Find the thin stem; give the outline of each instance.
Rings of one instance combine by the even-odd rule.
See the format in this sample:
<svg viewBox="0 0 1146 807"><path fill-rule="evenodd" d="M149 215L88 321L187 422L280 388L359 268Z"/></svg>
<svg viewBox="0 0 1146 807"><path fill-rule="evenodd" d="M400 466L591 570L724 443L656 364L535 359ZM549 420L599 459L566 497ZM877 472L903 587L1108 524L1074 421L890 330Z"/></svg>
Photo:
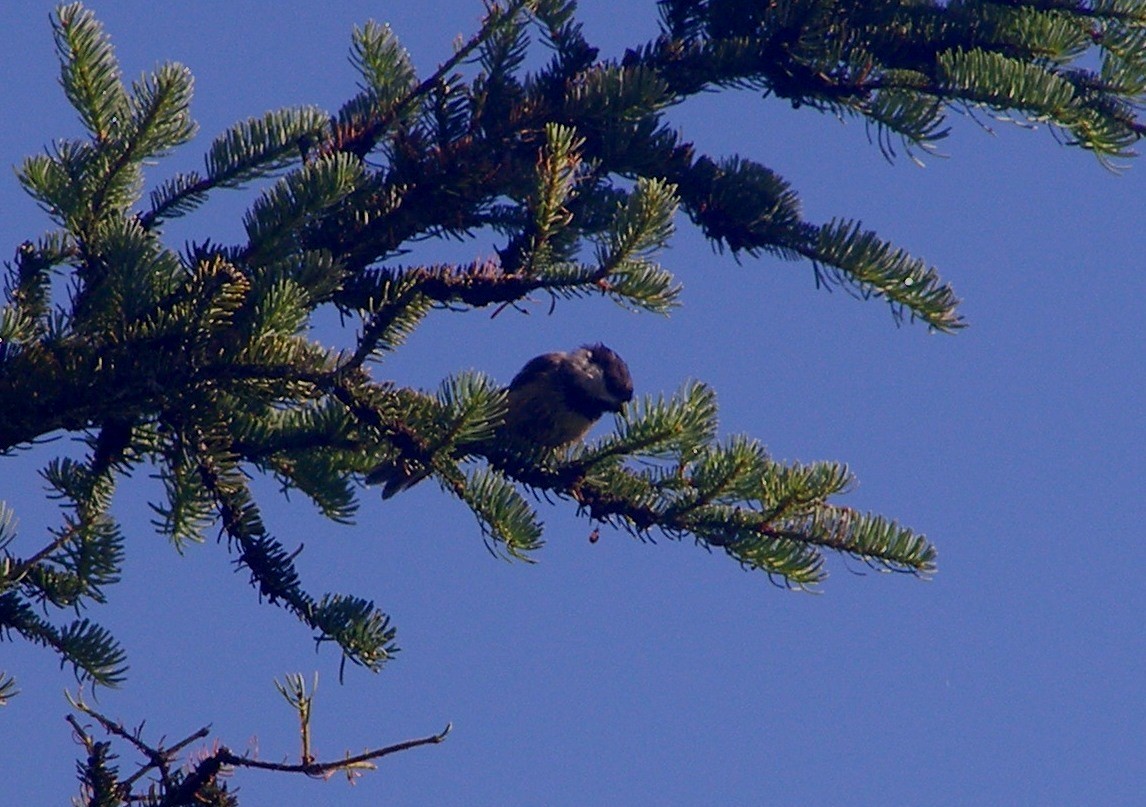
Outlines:
<svg viewBox="0 0 1146 807"><path fill-rule="evenodd" d="M294 764L267 762L236 755L226 749L221 749L214 756L224 765L282 772L302 773L311 776L321 776L360 765L385 756L423 746L443 743L452 728L452 724L448 724L441 733L406 741L336 761L322 763L318 762Z"/></svg>

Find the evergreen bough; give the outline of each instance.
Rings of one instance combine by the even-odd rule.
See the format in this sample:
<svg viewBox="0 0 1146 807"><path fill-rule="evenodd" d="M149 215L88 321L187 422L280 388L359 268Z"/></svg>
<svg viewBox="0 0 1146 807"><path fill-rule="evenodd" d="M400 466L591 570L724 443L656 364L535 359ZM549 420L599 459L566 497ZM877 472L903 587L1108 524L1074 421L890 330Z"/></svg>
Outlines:
<svg viewBox="0 0 1146 807"><path fill-rule="evenodd" d="M127 86L106 33L81 3L59 6L53 21L62 87L87 132L24 161L18 178L56 228L16 249L0 316L0 451L10 453L62 432L81 436L84 456L51 460L42 474L63 513L42 549L27 557L15 554L12 512L0 508L0 630L51 647L83 680L115 686L127 670L124 652L108 632L85 617L58 626L49 615L101 602L121 573L125 537L108 512L116 484L137 467L157 473L166 496L154 504L156 528L180 549L218 528L262 598L286 608L354 663L375 671L394 654L394 627L374 603L347 594L308 594L283 543L270 532L249 486L252 473L305 493L332 521L352 519L364 472L383 463L431 475L472 509L491 551L528 559L542 544L541 522L522 490L571 501L588 519L633 533L694 540L791 586L811 587L823 580L825 549L886 569L927 575L935 569L935 547L904 525L830 502L853 482L841 463L780 464L751 438L718 438L715 396L702 382L636 402L609 436L566 452L530 452L490 440L504 412L503 390L479 373L447 378L436 396L375 378L368 368L381 366L431 308L518 307L528 296L605 297L631 309L667 313L677 304L680 286L656 258L681 210L721 251L809 261L818 281L884 300L895 315L947 333L962 328L955 295L934 269L850 219L808 222L793 188L770 168L740 157L703 155L665 123L664 111L710 89L745 88L825 112L864 119L887 155L925 153L946 135L950 109L1047 123L1064 142L1092 151L1105 165L1126 159L1146 128L1137 115L1146 94L1146 4L1142 0L953 2L925 0L663 0L660 36L609 60L584 40L570 0L515 0L489 6L481 29L433 74L421 80L391 29L371 22L353 32L351 57L361 76L360 90L333 114L311 107L283 109L236 124L209 145L202 171L175 175L144 195L146 166L193 138L191 74L169 63ZM193 212L214 192L270 178L277 179L250 204L240 244L196 243L179 253L162 241L165 223ZM501 238L496 257L467 263L404 265L398 259L413 240L468 236L481 228ZM308 326L324 308L360 325L344 349L329 349L308 337ZM85 787L121 798L105 744L91 742ZM230 799L206 773L196 798ZM543 68L526 71L524 58L537 46L550 53ZM53 297L53 276L69 280L67 300ZM15 693L11 679L1 679L0 702Z"/></svg>

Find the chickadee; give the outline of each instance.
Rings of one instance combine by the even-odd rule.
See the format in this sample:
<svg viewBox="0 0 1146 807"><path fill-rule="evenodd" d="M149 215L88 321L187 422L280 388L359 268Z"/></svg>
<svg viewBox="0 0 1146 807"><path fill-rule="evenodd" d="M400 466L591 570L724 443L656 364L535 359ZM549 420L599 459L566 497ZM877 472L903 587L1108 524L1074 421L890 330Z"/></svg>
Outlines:
<svg viewBox="0 0 1146 807"><path fill-rule="evenodd" d="M582 439L596 421L606 412L620 412L633 396L633 385L627 365L614 351L600 343L581 347L575 351L546 353L531 359L517 374L505 390L507 407L505 418L495 437L510 442L548 448L558 448ZM382 464L370 471L365 478L368 484L384 484L383 498L388 498L426 477L430 471L426 470L411 474L392 464Z"/></svg>
<svg viewBox="0 0 1146 807"><path fill-rule="evenodd" d="M633 385L627 365L614 351L600 343L582 347L570 353L556 352L540 355L529 361L514 378L507 389L507 412L500 434L508 438L545 447L559 447L581 440L604 412L620 412L633 396Z"/></svg>

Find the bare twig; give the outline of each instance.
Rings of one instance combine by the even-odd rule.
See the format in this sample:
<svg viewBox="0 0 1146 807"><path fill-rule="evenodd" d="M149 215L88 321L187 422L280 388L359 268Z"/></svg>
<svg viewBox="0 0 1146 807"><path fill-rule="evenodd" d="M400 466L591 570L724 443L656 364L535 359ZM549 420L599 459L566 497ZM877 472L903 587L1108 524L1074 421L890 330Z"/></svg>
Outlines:
<svg viewBox="0 0 1146 807"><path fill-rule="evenodd" d="M236 755L224 747L212 755L225 765L291 773L301 773L311 776L324 777L336 772L353 768L360 768L370 761L396 753L427 745L439 744L445 740L452 728L452 724L448 724L440 733L421 738L410 740L331 762L317 762L294 764L269 762Z"/></svg>
<svg viewBox="0 0 1146 807"><path fill-rule="evenodd" d="M237 767L285 773L301 773L310 777L327 778L335 773L345 772L352 777L361 771L375 769L374 760L410 749L443 742L453 726L449 724L439 733L398 743L341 759L324 762L315 761L310 753L309 734L309 712L313 689L308 696L302 688L302 676L290 676L284 694L305 701L306 707L302 761L298 764L269 762L234 753L227 747L217 745L212 752L202 755L180 775L174 768L179 754L192 743L207 738L210 732L209 726L204 726L169 747L150 745L142 739L142 726L134 731L129 730L120 722L107 717L85 703L79 695L67 698L76 710L96 721L111 736L126 741L146 759L134 773L113 784L123 801L130 802L139 800L131 793L135 783L152 771L158 771L158 788L179 803L186 803L196 799L207 789L214 786L216 779ZM97 744L75 715L68 715L66 719L73 729L77 739L90 754Z"/></svg>

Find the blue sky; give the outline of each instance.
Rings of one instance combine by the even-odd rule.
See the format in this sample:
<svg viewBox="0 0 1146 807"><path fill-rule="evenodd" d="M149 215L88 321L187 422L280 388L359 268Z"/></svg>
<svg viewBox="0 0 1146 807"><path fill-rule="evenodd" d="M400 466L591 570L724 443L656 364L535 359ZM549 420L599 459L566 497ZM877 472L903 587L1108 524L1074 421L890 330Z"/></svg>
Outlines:
<svg viewBox="0 0 1146 807"><path fill-rule="evenodd" d="M270 483L259 486L271 529L289 546L306 545L298 564L310 589L370 596L396 620L402 653L377 676L352 668L339 686L336 653L315 650L305 629L282 611L261 605L220 544L190 546L182 557L151 530L146 502L158 489L143 471L121 484L116 509L130 538L124 580L91 616L115 632L130 653L131 674L124 688L97 694L102 711L172 740L210 722L219 741L274 761L298 754L292 715L271 684L288 671L321 676L314 727L317 753L326 759L454 727L446 744L391 757L353 786L244 771L234 777L244 804L785 805L1139 804L1146 765L1146 641L1143 634L1144 392L1142 300L1146 299L1146 165L1117 176L1047 133L994 122L992 134L957 114L941 159L885 161L859 124L739 93L700 97L671 113L687 138L712 155L743 154L774 168L801 192L808 219L852 216L937 266L960 294L970 328L952 337L894 324L885 306L815 289L810 265L716 255L684 217L664 260L684 284L683 308L667 318L629 313L598 299L537 306L530 315L437 312L376 375L426 388L460 369L478 368L505 382L533 354L602 339L627 358L640 393L672 392L691 377L713 384L721 402L721 432L758 436L780 460L846 460L861 484L840 502L892 516L928 535L939 547L939 573L927 583L830 558L831 576L818 595L786 592L689 543L644 544L607 529L595 545L569 505L541 505L548 539L534 566L491 559L469 512L428 483L385 503L370 491L352 528L325 523L302 501L281 502ZM93 1L130 79L165 59L185 62L195 74L198 139L152 169L151 183L198 164L208 141L234 121L280 106L313 103L332 111L354 91L356 77L346 58L351 28L371 18L391 23L424 76L478 23L478 0L417 4L389 2L164 4ZM48 652L18 642L0 644L0 668L18 677L23 693L0 713L0 780L12 804L63 804L76 790L64 692L76 684ZM58 87L48 17L52 3L28 2L1 8L0 161L8 165L81 128ZM16 552L36 552L55 517L34 471L65 444L6 458L2 498L15 508L22 528ZM588 39L613 56L656 32L653 2L585 0L581 11ZM168 235L169 241L238 239L251 190L222 194ZM6 256L49 225L9 172L0 182L0 251ZM425 260L492 254L492 240L425 246Z"/></svg>

